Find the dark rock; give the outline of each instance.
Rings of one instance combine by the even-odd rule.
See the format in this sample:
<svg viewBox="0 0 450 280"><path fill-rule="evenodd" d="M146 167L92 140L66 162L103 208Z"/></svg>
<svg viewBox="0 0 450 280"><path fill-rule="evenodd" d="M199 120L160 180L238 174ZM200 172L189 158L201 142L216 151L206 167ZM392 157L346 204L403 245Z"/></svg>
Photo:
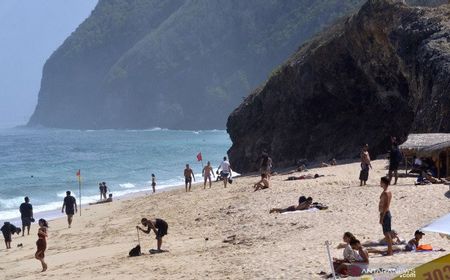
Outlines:
<svg viewBox="0 0 450 280"><path fill-rule="evenodd" d="M246 172L256 170L258 157L264 149L269 152L276 167L291 166L300 158L311 160L327 160L333 158L347 158L359 155L361 144L368 143L373 156L387 151L391 134L403 139L411 132L450 132L450 7L446 5L434 9L410 7L396 1L380 0L370 0L354 15L346 18L311 41L305 44L261 87L253 92L228 118L227 128L233 144L229 152L232 165L237 172Z"/></svg>

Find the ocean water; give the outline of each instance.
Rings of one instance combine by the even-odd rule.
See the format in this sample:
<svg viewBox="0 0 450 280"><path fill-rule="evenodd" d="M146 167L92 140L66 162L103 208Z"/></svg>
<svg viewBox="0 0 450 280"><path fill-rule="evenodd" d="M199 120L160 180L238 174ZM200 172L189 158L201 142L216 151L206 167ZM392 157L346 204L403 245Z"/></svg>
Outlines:
<svg viewBox="0 0 450 280"><path fill-rule="evenodd" d="M201 181L201 162L197 161L196 154L202 152L204 165L209 159L215 169L232 143L224 130L202 131L176 131L156 128L148 130L111 130L87 131L54 129L15 129L0 129L0 220L14 219L20 216L18 208L24 197L29 196L35 213L60 209L66 190L70 190L79 201L78 181L75 173L80 169L82 181L82 204L93 202L99 199L98 183L105 181L114 197L151 190L151 174L155 173L157 181L157 191L169 187L184 184L183 171L186 163L190 164L196 176L197 181Z"/></svg>

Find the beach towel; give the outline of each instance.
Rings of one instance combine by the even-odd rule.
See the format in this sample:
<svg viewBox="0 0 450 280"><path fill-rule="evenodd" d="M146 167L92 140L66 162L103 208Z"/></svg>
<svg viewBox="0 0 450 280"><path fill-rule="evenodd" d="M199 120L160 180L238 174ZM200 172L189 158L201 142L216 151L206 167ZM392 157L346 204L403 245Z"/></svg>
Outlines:
<svg viewBox="0 0 450 280"><path fill-rule="evenodd" d="M283 214L287 214L302 213L313 212L320 211L319 209L315 208L311 208L304 210L290 211L282 213Z"/></svg>

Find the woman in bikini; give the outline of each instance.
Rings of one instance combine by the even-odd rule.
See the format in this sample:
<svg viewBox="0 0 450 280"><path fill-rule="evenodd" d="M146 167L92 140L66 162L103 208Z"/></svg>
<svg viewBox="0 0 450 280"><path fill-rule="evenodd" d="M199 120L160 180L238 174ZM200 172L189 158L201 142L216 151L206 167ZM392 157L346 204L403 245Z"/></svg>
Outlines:
<svg viewBox="0 0 450 280"><path fill-rule="evenodd" d="M48 222L44 219L40 219L39 222L38 239L36 243L37 248L37 252L35 254L35 258L39 260L41 262L42 266L42 272L46 271L47 269L47 265L44 260L45 255L45 251L47 246L46 238L48 237L47 232L48 226Z"/></svg>

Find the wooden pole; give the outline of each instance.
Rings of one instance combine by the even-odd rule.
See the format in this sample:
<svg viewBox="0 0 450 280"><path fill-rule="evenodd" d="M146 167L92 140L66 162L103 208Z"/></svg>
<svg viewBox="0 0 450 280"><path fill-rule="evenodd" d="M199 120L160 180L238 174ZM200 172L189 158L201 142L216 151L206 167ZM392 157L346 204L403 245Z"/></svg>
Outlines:
<svg viewBox="0 0 450 280"><path fill-rule="evenodd" d="M79 207L80 211L79 212L81 217L82 206L81 201L82 201L81 190L81 173L79 169L80 176L78 177L79 187Z"/></svg>

